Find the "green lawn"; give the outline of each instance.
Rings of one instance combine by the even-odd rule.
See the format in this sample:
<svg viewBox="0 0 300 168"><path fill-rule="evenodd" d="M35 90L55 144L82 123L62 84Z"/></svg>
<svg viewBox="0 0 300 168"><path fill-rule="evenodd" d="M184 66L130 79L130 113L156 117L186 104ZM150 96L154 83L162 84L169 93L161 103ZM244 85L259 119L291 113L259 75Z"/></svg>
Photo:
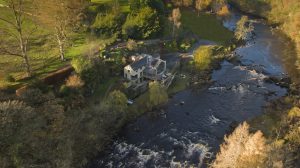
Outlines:
<svg viewBox="0 0 300 168"><path fill-rule="evenodd" d="M223 44L233 38L233 33L224 27L223 26L221 22L217 19L215 15L209 14L200 14L200 16L199 16L194 12L190 10L183 10L182 13L182 17L181 19L183 27L190 30L194 33L198 35L201 39L211 40L216 42L220 44Z"/></svg>

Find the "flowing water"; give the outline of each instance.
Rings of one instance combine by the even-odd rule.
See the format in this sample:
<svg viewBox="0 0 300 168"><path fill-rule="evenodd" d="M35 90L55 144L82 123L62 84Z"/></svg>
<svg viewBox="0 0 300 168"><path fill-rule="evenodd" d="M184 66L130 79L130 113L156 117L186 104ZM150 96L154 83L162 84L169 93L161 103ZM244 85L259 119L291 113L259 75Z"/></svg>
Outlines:
<svg viewBox="0 0 300 168"><path fill-rule="evenodd" d="M204 162L215 156L223 139L224 135L230 131L230 125L234 122L241 122L252 118L262 114L264 105L271 100L283 96L287 93L286 89L272 83L268 83L263 80L269 76L285 77L286 72L280 57L283 55L284 42L271 32L269 27L259 20L253 20L255 23L255 38L249 41L246 46L238 48L235 52L241 58L241 65L235 65L225 61L222 64L222 68L213 72L212 78L215 82L210 86L201 90L193 90L189 89L178 93L170 100L165 110L159 117L153 118L146 114L133 123L129 125L122 131L122 135L112 144L111 148L104 152L91 164L90 168L115 167L128 167L132 168L155 167L187 167L191 166L202 167L206 167ZM223 24L230 29L233 27L235 22L240 16L236 15L233 19ZM186 103L181 104L182 100Z"/></svg>

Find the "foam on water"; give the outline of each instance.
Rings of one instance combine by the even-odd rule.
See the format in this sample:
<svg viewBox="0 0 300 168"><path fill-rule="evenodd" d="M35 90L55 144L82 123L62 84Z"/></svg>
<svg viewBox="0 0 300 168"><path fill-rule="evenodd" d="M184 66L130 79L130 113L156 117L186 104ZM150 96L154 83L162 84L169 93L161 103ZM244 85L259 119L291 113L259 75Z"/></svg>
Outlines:
<svg viewBox="0 0 300 168"><path fill-rule="evenodd" d="M184 135L178 137L174 137L171 133L160 133L153 139L160 138L160 142L164 142L173 147L169 150L164 149L159 146L149 146L145 143L138 145L130 144L123 141L118 141L113 144L112 152L107 156L106 155L105 160L98 160L97 167L106 167L110 168L115 167L132 167L137 168L150 167L154 167L160 165L159 167L170 167L195 166L197 167L203 165L203 160L211 157L212 155L208 146L204 141L199 140L199 132L191 132L187 131ZM197 139L197 141L193 141L192 138Z"/></svg>
<svg viewBox="0 0 300 168"><path fill-rule="evenodd" d="M211 124L216 124L221 121L219 120L221 119L216 118L214 115L210 115L212 116L209 116L209 121L210 119Z"/></svg>
<svg viewBox="0 0 300 168"><path fill-rule="evenodd" d="M226 89L226 87L211 87L207 89L209 90L213 91L211 90L216 90L225 91Z"/></svg>

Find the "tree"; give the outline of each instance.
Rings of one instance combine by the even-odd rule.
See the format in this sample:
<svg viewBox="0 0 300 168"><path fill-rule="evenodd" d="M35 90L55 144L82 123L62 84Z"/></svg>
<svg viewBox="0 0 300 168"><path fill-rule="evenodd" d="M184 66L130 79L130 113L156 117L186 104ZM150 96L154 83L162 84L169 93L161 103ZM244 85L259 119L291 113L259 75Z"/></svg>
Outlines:
<svg viewBox="0 0 300 168"><path fill-rule="evenodd" d="M38 2L37 0L38 11L38 15L37 15L40 22L51 29L56 40L59 48L60 58L61 60L65 60L65 47L68 40L68 36L71 31L77 29L78 25L83 17L83 10L85 9L86 1L87 0L39 0Z"/></svg>
<svg viewBox="0 0 300 168"><path fill-rule="evenodd" d="M141 4L140 0L129 0L129 3L128 1L130 8L131 12L137 11L141 8Z"/></svg>
<svg viewBox="0 0 300 168"><path fill-rule="evenodd" d="M250 32L251 33L254 29L254 27L250 21L249 23L249 20L247 16L242 16L240 20L237 23L236 29L235 32L235 38L238 40L246 40Z"/></svg>
<svg viewBox="0 0 300 168"><path fill-rule="evenodd" d="M125 94L119 91L112 91L107 97L102 105L101 110L106 114L105 117L108 121L112 123L116 123L115 125L117 128L121 126L124 122L125 116L126 118L127 102L127 98Z"/></svg>
<svg viewBox="0 0 300 168"><path fill-rule="evenodd" d="M123 26L122 29L122 34L126 37L133 39L145 39L155 35L160 31L160 21L158 15L156 11L149 7L144 7L139 10L139 11L132 13L127 16L126 21Z"/></svg>
<svg viewBox="0 0 300 168"><path fill-rule="evenodd" d="M249 125L245 122L236 128L234 132L230 135L225 137L225 142L221 146L220 151L217 155L210 168L233 168L264 167L264 164L267 158L267 154L268 150L267 149L266 140L260 130L253 134L249 133Z"/></svg>
<svg viewBox="0 0 300 168"><path fill-rule="evenodd" d="M69 134L65 134L64 124L65 124L64 110L63 106L59 105L53 98L52 96L38 96L45 98L43 102L38 100L39 105L31 100L23 99L31 102L36 107L31 107L21 101L12 101L0 102L0 129L1 133L0 137L1 141L0 146L0 159L1 161L0 166L7 167L70 167L69 162L70 151L66 150L70 144L66 143ZM5 160L5 164L1 162Z"/></svg>
<svg viewBox="0 0 300 168"><path fill-rule="evenodd" d="M207 9L212 2L212 0L195 0L195 7L198 12L198 17L200 15L200 11Z"/></svg>
<svg viewBox="0 0 300 168"><path fill-rule="evenodd" d="M165 89L166 88L164 88L157 82L151 82L149 85L149 103L151 106L152 107L157 107L163 104L167 103L168 99L168 95Z"/></svg>
<svg viewBox="0 0 300 168"><path fill-rule="evenodd" d="M229 16L230 14L230 12L227 5L225 5L221 7L220 10L217 11L217 15L223 18L225 18Z"/></svg>
<svg viewBox="0 0 300 168"><path fill-rule="evenodd" d="M188 7L193 5L193 0L183 0L183 3L182 1L183 6Z"/></svg>
<svg viewBox="0 0 300 168"><path fill-rule="evenodd" d="M100 35L109 36L109 37L113 35L114 33L118 33L119 32L121 28L120 29L122 22L121 18L119 14L120 13L115 12L111 12L106 14L99 13L96 17L94 22L92 26L93 29L95 29L96 33Z"/></svg>
<svg viewBox="0 0 300 168"><path fill-rule="evenodd" d="M181 13L179 8L175 8L177 9L173 9L171 16L170 15L169 19L172 23L173 27L172 25L172 35L174 39L175 36L175 32L176 28L178 29L181 25L180 18L181 20Z"/></svg>
<svg viewBox="0 0 300 168"><path fill-rule="evenodd" d="M21 159L20 152L21 154L22 149L26 148L26 143L30 138L30 134L32 130L32 124L27 123L32 122L35 116L33 109L27 106L23 102L17 101L9 101L5 102L0 102L0 129L1 133L0 137L1 141L0 150L1 151L0 158L5 162L1 163L5 167L16 167L21 164L24 166L24 164L20 163ZM23 143L19 142L23 139Z"/></svg>
<svg viewBox="0 0 300 168"><path fill-rule="evenodd" d="M227 6L227 4L226 0L213 0L211 3L211 7L213 11L217 13L217 12L221 10L222 7Z"/></svg>
<svg viewBox="0 0 300 168"><path fill-rule="evenodd" d="M164 14L165 10L165 6L163 1L161 0L145 0L147 5L147 6L151 7L151 8L156 10L158 13L163 14Z"/></svg>
<svg viewBox="0 0 300 168"><path fill-rule="evenodd" d="M180 7L178 6L182 6L183 2L182 4L182 0L171 0L171 1L174 5Z"/></svg>
<svg viewBox="0 0 300 168"><path fill-rule="evenodd" d="M213 47L211 46L202 46L198 48L194 53L194 60L196 69L201 70L203 70L208 69L212 61L213 53Z"/></svg>
<svg viewBox="0 0 300 168"><path fill-rule="evenodd" d="M5 7L1 8L0 25L0 55L8 55L21 58L24 62L26 69L27 76L29 77L32 75L32 71L29 58L28 52L31 38L37 27L32 23L34 22L28 18L33 14L29 13L32 11L32 1L26 0L4 0ZM2 10L4 14L2 16Z"/></svg>

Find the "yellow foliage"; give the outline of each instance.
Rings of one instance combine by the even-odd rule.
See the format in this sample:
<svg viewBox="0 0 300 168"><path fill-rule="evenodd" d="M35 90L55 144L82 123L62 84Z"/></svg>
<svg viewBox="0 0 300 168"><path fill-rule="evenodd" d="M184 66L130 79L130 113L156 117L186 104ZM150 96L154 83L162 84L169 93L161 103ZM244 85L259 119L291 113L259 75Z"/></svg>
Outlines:
<svg viewBox="0 0 300 168"><path fill-rule="evenodd" d="M194 56L195 67L199 70L203 70L208 69L212 61L213 51L213 47L211 46L202 46L200 47L195 51Z"/></svg>
<svg viewBox="0 0 300 168"><path fill-rule="evenodd" d="M221 8L217 13L218 16L224 17L228 17L230 14L230 12L227 6L228 5L225 5L222 7Z"/></svg>
<svg viewBox="0 0 300 168"><path fill-rule="evenodd" d="M288 117L292 118L296 117L300 117L300 108L296 107L293 107L288 113Z"/></svg>
<svg viewBox="0 0 300 168"><path fill-rule="evenodd" d="M79 88L83 86L84 85L84 81L82 81L80 77L77 75L73 75L69 77L66 81L66 86L70 87L71 88Z"/></svg>

